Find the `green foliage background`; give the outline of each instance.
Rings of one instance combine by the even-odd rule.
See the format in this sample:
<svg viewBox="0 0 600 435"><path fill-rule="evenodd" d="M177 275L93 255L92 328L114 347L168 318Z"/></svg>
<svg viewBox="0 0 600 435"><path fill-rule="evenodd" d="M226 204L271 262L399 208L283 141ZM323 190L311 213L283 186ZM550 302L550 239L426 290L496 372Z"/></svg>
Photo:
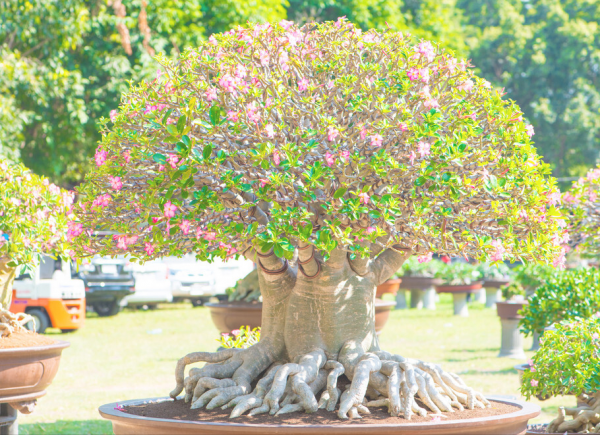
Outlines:
<svg viewBox="0 0 600 435"><path fill-rule="evenodd" d="M214 32L221 32L250 21L277 21L283 18L301 22L331 20L343 15L364 29L389 27L439 42L472 61L481 76L506 89L507 97L517 101L536 130L535 140L540 153L553 167L555 176L576 176L582 174L598 160L600 145L600 0L210 0L150 0L147 7L148 22L151 32L150 47L173 58L186 47L194 46ZM117 18L109 0L0 0L0 155L22 160L37 173L43 174L64 185L71 186L82 180L99 138L96 121L118 105L121 93L127 89L129 80L136 81L153 76L157 65L142 45L143 36L138 28L141 0L125 0L126 18ZM131 37L132 55L125 54L116 25L121 21L128 27Z"/></svg>

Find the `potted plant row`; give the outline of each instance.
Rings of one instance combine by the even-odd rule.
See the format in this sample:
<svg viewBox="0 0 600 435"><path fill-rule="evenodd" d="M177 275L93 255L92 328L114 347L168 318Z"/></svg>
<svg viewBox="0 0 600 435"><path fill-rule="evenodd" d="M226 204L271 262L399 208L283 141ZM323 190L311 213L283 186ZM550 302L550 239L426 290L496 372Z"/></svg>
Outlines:
<svg viewBox="0 0 600 435"><path fill-rule="evenodd" d="M396 274L397 277L401 279L400 288L405 289L410 291L410 307L418 309L435 309L435 285L440 284L442 281L435 276L443 262L438 259L434 259L431 255L412 256L407 260ZM397 308L407 308L405 293L401 291L397 295Z"/></svg>
<svg viewBox="0 0 600 435"><path fill-rule="evenodd" d="M500 300L501 292L500 288L508 284L511 279L511 270L507 265L503 263L492 265L488 263L481 263L478 267L480 273L483 281L482 285L484 289L483 295L485 300L480 301L485 303L487 308L495 308L498 301Z"/></svg>
<svg viewBox="0 0 600 435"><path fill-rule="evenodd" d="M557 192L547 166L538 157L519 108L444 49L392 30L363 32L341 17L337 22L311 23L301 27L289 22L242 26L183 52L177 60L159 57L163 73L155 80L133 85L111 118L101 120L102 134L94 169L78 189L82 206L77 212L86 230L101 228L118 232L117 241L86 236L76 238L78 255L126 254L141 262L160 256L194 253L200 261L241 255L257 263L262 312L260 341L250 347L212 352L197 349L177 361L174 390L158 404L142 400L126 403L122 411L113 405L101 406L101 415L112 420L115 433L206 431L280 433L285 430L348 432L390 430L386 418L438 415L438 419L410 424L419 431L452 434L473 432L485 425L487 431L508 434L523 433L527 419L540 413L537 407L519 402L500 416L493 411L489 400L444 368L382 351L375 332L375 288L391 277L410 256L465 255L481 260L561 261L562 251L552 243L552 237L561 231L553 198ZM231 408L231 417L213 424L203 419L204 411L194 411L196 422L142 416L145 408L165 405L197 409ZM293 412L311 414L307 424L282 425L276 417ZM383 408L382 418L364 426L351 421L375 407ZM546 214L546 220L522 221L525 206ZM320 407L327 418L347 420L341 427L311 417ZM265 424L257 425L247 415L263 415ZM473 416L482 413L480 418L452 419L456 414ZM210 363L200 368L187 366L203 362Z"/></svg>
<svg viewBox="0 0 600 435"><path fill-rule="evenodd" d="M454 315L468 317L467 295L476 293L482 289L482 277L478 268L470 263L459 261L442 264L435 277L442 279L443 283L435 286L435 290L439 293L449 293L453 295Z"/></svg>

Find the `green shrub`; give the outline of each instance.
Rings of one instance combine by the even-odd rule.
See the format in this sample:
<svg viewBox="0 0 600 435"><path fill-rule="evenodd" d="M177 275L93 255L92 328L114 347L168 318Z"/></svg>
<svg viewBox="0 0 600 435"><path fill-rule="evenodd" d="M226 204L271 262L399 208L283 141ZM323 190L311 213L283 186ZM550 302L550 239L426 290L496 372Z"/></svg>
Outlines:
<svg viewBox="0 0 600 435"><path fill-rule="evenodd" d="M398 272L397 277L407 276L408 277L426 277L431 278L435 277L437 272L444 264L442 261L434 259L430 261L420 261L418 256L412 256L406 261Z"/></svg>
<svg viewBox="0 0 600 435"><path fill-rule="evenodd" d="M481 280L482 278L481 274L478 268L472 264L459 262L454 262L452 263L443 263L436 274L436 277L443 279L446 285L468 285Z"/></svg>

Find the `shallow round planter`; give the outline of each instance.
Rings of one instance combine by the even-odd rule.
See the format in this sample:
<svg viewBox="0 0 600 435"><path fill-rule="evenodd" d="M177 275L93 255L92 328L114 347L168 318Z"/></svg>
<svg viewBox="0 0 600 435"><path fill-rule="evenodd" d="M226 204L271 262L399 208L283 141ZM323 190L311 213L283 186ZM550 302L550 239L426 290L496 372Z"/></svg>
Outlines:
<svg viewBox="0 0 600 435"><path fill-rule="evenodd" d="M261 326L262 307L262 303L232 302L227 302L223 303L209 303L205 304L210 310L212 321L221 333L229 333L234 330L238 329L242 326L249 326L253 328ZM375 328L378 333L383 329L389 318L390 312L397 303L390 301L384 301L380 299L375 299Z"/></svg>
<svg viewBox="0 0 600 435"><path fill-rule="evenodd" d="M483 287L486 288L499 288L509 283L511 281L508 279L488 279L483 281Z"/></svg>
<svg viewBox="0 0 600 435"><path fill-rule="evenodd" d="M45 389L50 385L58 371L62 350L71 344L65 341L57 341L56 343L32 347L0 349L0 403L8 403L28 401L33 400L46 394Z"/></svg>
<svg viewBox="0 0 600 435"><path fill-rule="evenodd" d="M400 287L401 279L390 279L385 282L377 287L376 293L376 297L379 298L384 294L389 293L395 296Z"/></svg>
<svg viewBox="0 0 600 435"><path fill-rule="evenodd" d="M519 401L499 400L495 401L520 407L516 412L501 415L469 419L422 423L390 424L363 424L348 420L346 424L278 424L277 417L273 417L273 424L251 424L232 421L222 422L185 421L132 415L117 409L117 405L124 406L139 405L153 401L173 400L168 398L141 399L103 405L99 409L101 416L111 421L115 435L136 434L155 435L168 433L173 435L210 434L326 434L362 434L427 435L472 435L485 433L487 435L513 435L525 433L528 420L541 414L538 405Z"/></svg>
<svg viewBox="0 0 600 435"><path fill-rule="evenodd" d="M401 281L400 288L411 290L426 290L437 285L442 284L442 280L438 278L425 277L413 276L401 276Z"/></svg>
<svg viewBox="0 0 600 435"><path fill-rule="evenodd" d="M479 292L482 288L482 282L475 282L467 285L439 285L435 286L436 293L449 293L453 295L454 315L465 317L468 317L467 295Z"/></svg>
<svg viewBox="0 0 600 435"><path fill-rule="evenodd" d="M497 302L496 307L498 316L502 319L521 319L524 317L517 313L527 304L526 300L521 302Z"/></svg>

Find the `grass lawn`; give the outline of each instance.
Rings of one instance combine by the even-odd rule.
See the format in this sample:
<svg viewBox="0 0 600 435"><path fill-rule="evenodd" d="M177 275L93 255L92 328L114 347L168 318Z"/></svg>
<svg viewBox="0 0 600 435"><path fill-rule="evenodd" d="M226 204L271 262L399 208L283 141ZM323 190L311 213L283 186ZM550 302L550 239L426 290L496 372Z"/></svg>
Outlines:
<svg viewBox="0 0 600 435"><path fill-rule="evenodd" d="M167 396L174 386L174 370L176 361L185 354L194 351L216 350L218 333L212 322L207 308L192 308L190 303L162 305L155 311L125 311L112 318L88 317L85 327L74 333L66 335L49 330L49 336L70 341L72 345L64 351L60 369L46 396L40 399L34 414L18 416L21 434L112 434L111 424L100 418L97 407L105 403L140 398ZM494 310L484 308L481 304L471 304L469 318L453 317L451 295L443 295L436 311L414 310L393 311L389 321L380 337L382 348L390 352L441 364L445 369L459 373L468 384L486 394L499 394L520 397L518 375L512 367L521 361L496 357L500 344L500 322ZM574 398L554 398L544 402L531 399L542 407L543 413L534 422L549 422L560 405L574 405ZM525 348L532 346L530 338L525 340Z"/></svg>

